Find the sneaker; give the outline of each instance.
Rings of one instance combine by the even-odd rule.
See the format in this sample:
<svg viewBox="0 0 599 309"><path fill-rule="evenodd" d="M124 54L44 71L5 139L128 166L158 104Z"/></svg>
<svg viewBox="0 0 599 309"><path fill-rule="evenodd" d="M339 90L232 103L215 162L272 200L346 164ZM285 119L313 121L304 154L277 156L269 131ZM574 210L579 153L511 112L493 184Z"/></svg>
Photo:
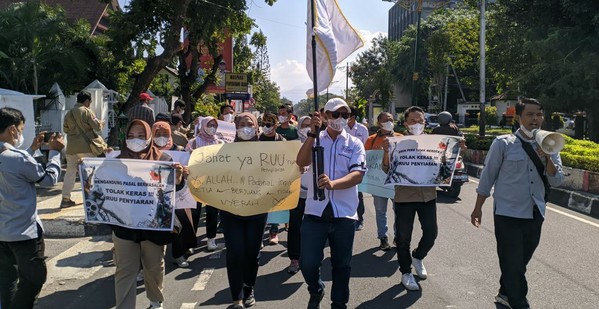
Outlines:
<svg viewBox="0 0 599 309"><path fill-rule="evenodd" d="M511 307L508 300L508 297L505 295L499 293L495 296L495 300L494 302L502 305L506 307L511 309Z"/></svg>
<svg viewBox="0 0 599 309"><path fill-rule="evenodd" d="M144 277L143 270L140 270L138 273L136 278L137 282L142 282L144 281Z"/></svg>
<svg viewBox="0 0 599 309"><path fill-rule="evenodd" d="M76 206L77 204L76 202L68 198L63 198L60 205L60 208L66 208Z"/></svg>
<svg viewBox="0 0 599 309"><path fill-rule="evenodd" d="M156 301L158 302L150 301L150 307L149 305L148 309L163 309L162 302Z"/></svg>
<svg viewBox="0 0 599 309"><path fill-rule="evenodd" d="M185 257L181 256L183 257L176 258L175 261L178 266L178 267L183 268L189 267L189 264L185 258Z"/></svg>
<svg viewBox="0 0 599 309"><path fill-rule="evenodd" d="M218 249L218 244L217 246L216 242L214 238L209 238L207 241L207 250L210 251L214 251Z"/></svg>
<svg viewBox="0 0 599 309"><path fill-rule="evenodd" d="M387 237L384 237L380 238L380 244L379 249L383 251L389 251L391 248L388 242L388 238Z"/></svg>
<svg viewBox="0 0 599 309"><path fill-rule="evenodd" d="M289 266L288 266L287 270L288 274L293 274L291 275L298 273L300 269L299 264L299 260L292 259Z"/></svg>
<svg viewBox="0 0 599 309"><path fill-rule="evenodd" d="M402 274L402 279L401 281L404 286L407 290L414 291L420 290L420 288L415 279L413 275L414 274L408 273L404 274Z"/></svg>
<svg viewBox="0 0 599 309"><path fill-rule="evenodd" d="M307 309L320 309L320 303L322 300L324 296L324 292L322 293L318 293L310 294L310 298L309 300Z"/></svg>
<svg viewBox="0 0 599 309"><path fill-rule="evenodd" d="M427 271L423 263L423 260L414 258L412 256L412 265L414 266L417 276L421 278L422 279L426 279L427 277Z"/></svg>
<svg viewBox="0 0 599 309"><path fill-rule="evenodd" d="M278 234L274 233L271 233L269 237L269 242L268 240L269 245L277 245L279 242L278 238Z"/></svg>
<svg viewBox="0 0 599 309"><path fill-rule="evenodd" d="M243 304L245 308L251 307L255 305L256 303L255 297L254 294L254 289L251 287L244 287L244 295L246 295L243 299Z"/></svg>
<svg viewBox="0 0 599 309"><path fill-rule="evenodd" d="M357 222L356 225L355 229L356 231L360 231L363 230L364 226L365 225L361 222Z"/></svg>

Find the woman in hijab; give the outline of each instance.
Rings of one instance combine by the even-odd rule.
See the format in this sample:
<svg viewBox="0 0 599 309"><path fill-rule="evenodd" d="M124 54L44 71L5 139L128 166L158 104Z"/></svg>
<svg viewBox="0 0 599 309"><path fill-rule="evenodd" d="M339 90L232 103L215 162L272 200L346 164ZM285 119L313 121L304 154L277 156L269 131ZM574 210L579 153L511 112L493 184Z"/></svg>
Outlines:
<svg viewBox="0 0 599 309"><path fill-rule="evenodd" d="M150 302L150 308L161 308L164 300L163 289L164 271L164 260L166 245L172 241L172 232L162 231L141 230L111 225L113 233L115 272L115 296L117 309L128 309L136 307L136 278L141 265L143 265L146 294ZM126 139L122 146L120 155L116 158L146 160L172 161L171 157L161 151L153 143L151 127L143 120L132 120L128 126L126 132ZM184 187L183 174L183 167L175 162L177 191Z"/></svg>
<svg viewBox="0 0 599 309"><path fill-rule="evenodd" d="M194 249L197 245L197 240L195 231L191 219L192 216L191 209L175 209L175 214L182 226L181 232L173 236L171 252L175 262L179 267L184 268L189 266L185 256L189 249ZM173 143L170 124L164 121L156 121L152 127L152 133L154 145L161 151L184 151L184 148Z"/></svg>
<svg viewBox="0 0 599 309"><path fill-rule="evenodd" d="M202 117L195 127L195 137L191 140L189 142L185 148L186 150L191 152L195 149L206 146L216 144L221 144L225 142L217 136L216 132L218 128L218 121L213 117L209 116L207 117ZM218 249L216 238L218 222L218 209L208 205L205 206L206 218L207 246L207 251L213 251ZM202 204L198 202L196 209L192 210L192 219L194 223L194 231L197 232L201 215L201 208Z"/></svg>
<svg viewBox="0 0 599 309"><path fill-rule="evenodd" d="M258 271L260 252L267 216L267 214L261 214L250 216L238 216L225 211L221 211L223 230L226 246L226 263L229 285L233 301L232 309L240 309L253 306L256 302L254 296L254 287ZM235 119L236 130L237 128L235 142L258 141L258 122L255 116L249 113L241 113Z"/></svg>
<svg viewBox="0 0 599 309"><path fill-rule="evenodd" d="M290 264L286 271L290 274L295 274L299 271L300 247L301 240L300 235L301 225L304 213L307 194L307 188L309 181L312 181L312 174L309 170L309 166L305 167L300 167L301 176L300 197L298 201L298 206L290 211L287 248L288 248L288 256L290 260ZM302 144L307 139L307 135L310 131L311 119L310 115L299 118L297 129L298 127L298 135Z"/></svg>

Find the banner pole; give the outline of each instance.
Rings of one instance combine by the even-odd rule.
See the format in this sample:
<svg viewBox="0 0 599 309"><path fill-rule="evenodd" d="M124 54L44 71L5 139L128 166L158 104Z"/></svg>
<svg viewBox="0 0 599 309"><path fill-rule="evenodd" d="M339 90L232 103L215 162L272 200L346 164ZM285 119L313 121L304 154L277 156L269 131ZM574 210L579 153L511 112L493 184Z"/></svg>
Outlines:
<svg viewBox="0 0 599 309"><path fill-rule="evenodd" d="M325 194L324 189L318 189L318 176L324 173L324 167L323 163L324 155L324 148L320 145L319 130L317 129L315 141L315 147L313 147L313 152L312 156L313 162L313 178L314 196L314 200L318 200L321 201L325 199ZM310 0L311 4L312 46L312 58L313 80L314 105L314 109L317 113L319 110L317 76L316 45L315 22L315 8L316 0Z"/></svg>

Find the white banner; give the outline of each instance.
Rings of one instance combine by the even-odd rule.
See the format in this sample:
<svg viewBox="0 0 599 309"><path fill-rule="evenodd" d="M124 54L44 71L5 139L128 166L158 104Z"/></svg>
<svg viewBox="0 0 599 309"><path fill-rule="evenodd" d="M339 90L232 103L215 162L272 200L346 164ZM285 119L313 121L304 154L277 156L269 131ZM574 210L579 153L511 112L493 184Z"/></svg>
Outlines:
<svg viewBox="0 0 599 309"><path fill-rule="evenodd" d="M385 184L392 184L406 186L450 186L455 166L460 150L459 144L461 137L441 135L420 135L414 136L393 137L389 139L391 147L390 156L390 169L385 180Z"/></svg>
<svg viewBox="0 0 599 309"><path fill-rule="evenodd" d="M385 182L387 175L381 168L382 160L384 154L383 150L366 150L366 161L367 171L364 176L362 182L358 186L359 191L368 193L376 196L389 198L393 199L395 194L394 186L386 186Z"/></svg>
<svg viewBox="0 0 599 309"><path fill-rule="evenodd" d="M84 158L80 167L86 222L93 223L111 224L136 229L168 231L173 230L173 206L175 198L175 171L171 162L122 159Z"/></svg>

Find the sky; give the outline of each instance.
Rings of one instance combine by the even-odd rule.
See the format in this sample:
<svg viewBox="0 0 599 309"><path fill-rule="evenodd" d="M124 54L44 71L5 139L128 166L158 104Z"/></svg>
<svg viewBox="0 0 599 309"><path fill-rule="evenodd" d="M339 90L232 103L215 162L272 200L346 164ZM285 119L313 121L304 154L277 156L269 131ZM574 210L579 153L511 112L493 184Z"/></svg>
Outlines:
<svg viewBox="0 0 599 309"><path fill-rule="evenodd" d="M261 31L267 36L267 45L271 70L271 79L279 85L282 95L295 103L306 97L306 91L313 86L306 69L306 40L307 0L277 0L273 6L269 6L262 0L248 0L248 8L247 14L254 19L257 26L253 31ZM364 47L355 52L344 61L338 64L338 70L328 92L343 95L345 90L345 63L354 61L358 54L369 48L371 40L378 35L387 36L388 10L392 7L393 3L380 0L337 0L344 14L355 29L359 30L365 43ZM131 0L119 0L119 3L122 7ZM211 0L210 2L218 3L218 0ZM349 87L353 86L350 78Z"/></svg>

